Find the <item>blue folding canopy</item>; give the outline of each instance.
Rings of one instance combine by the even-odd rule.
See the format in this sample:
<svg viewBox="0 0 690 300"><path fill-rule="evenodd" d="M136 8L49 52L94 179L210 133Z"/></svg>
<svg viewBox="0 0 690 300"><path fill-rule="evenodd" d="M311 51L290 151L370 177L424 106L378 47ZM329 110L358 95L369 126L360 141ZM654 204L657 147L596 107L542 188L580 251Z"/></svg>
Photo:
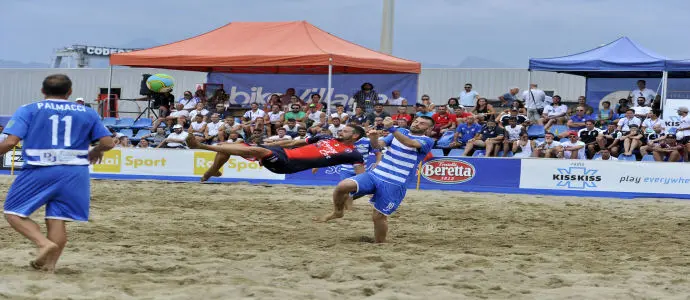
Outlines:
<svg viewBox="0 0 690 300"><path fill-rule="evenodd" d="M608 44L583 52L566 56L550 58L534 58L529 60L529 69L535 71L548 71L572 74L589 77L659 77L661 72L666 71L666 58L642 47L625 36Z"/></svg>
<svg viewBox="0 0 690 300"><path fill-rule="evenodd" d="M690 71L690 60L670 60L668 61L667 62L667 70L670 72L686 72Z"/></svg>

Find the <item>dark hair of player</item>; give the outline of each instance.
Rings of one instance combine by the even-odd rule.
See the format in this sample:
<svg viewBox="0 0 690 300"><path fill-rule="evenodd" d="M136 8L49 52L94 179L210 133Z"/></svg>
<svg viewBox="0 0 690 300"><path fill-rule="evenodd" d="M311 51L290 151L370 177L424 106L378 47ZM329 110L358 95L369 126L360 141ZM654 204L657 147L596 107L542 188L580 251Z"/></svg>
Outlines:
<svg viewBox="0 0 690 300"><path fill-rule="evenodd" d="M49 76L45 78L42 84L42 90L45 95L54 96L66 96L69 92L72 86L72 83L69 77L63 74L55 74Z"/></svg>

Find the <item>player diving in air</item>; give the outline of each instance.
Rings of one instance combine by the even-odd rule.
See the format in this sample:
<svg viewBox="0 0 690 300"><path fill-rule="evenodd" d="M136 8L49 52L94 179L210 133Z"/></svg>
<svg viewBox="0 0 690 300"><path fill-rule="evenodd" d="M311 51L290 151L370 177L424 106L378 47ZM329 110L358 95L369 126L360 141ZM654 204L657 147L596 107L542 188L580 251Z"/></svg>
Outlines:
<svg viewBox="0 0 690 300"><path fill-rule="evenodd" d="M341 137L336 139L329 136L316 136L301 140L280 141L267 146L250 146L242 144L232 144L212 145L200 144L191 134L186 141L189 148L196 149L202 149L217 152L212 165L206 173L202 176L201 181L207 181L211 176L221 176L220 169L229 159L232 154L249 159L259 160L260 164L272 172L280 174L290 174L314 168L319 168L344 164L354 164L356 169L364 168L364 160L361 154L355 150L354 142L366 134L363 128L358 126L348 125L341 132Z"/></svg>

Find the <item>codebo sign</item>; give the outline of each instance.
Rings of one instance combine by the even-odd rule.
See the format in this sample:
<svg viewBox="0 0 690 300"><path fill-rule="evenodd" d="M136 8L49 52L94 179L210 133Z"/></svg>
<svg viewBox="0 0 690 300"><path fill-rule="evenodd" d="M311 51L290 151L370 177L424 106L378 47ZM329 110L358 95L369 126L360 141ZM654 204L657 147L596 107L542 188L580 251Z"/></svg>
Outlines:
<svg viewBox="0 0 690 300"><path fill-rule="evenodd" d="M129 49L111 48L103 47L87 46L86 49L86 54L90 55L101 56L108 56L112 54L130 52L131 52L137 49Z"/></svg>

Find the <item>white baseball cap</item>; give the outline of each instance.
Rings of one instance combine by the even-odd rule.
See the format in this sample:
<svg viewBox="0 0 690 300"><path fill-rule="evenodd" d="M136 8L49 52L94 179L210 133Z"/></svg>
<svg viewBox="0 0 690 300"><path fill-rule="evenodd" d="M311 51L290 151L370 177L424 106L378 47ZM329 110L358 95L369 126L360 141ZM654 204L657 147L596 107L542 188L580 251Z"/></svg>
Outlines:
<svg viewBox="0 0 690 300"><path fill-rule="evenodd" d="M183 126L179 124L177 124L173 126L173 129L178 129L179 127L179 129L183 128Z"/></svg>
<svg viewBox="0 0 690 300"><path fill-rule="evenodd" d="M84 98L80 97L78 99L77 97L75 101L77 102L81 102L79 101L84 102Z"/></svg>

